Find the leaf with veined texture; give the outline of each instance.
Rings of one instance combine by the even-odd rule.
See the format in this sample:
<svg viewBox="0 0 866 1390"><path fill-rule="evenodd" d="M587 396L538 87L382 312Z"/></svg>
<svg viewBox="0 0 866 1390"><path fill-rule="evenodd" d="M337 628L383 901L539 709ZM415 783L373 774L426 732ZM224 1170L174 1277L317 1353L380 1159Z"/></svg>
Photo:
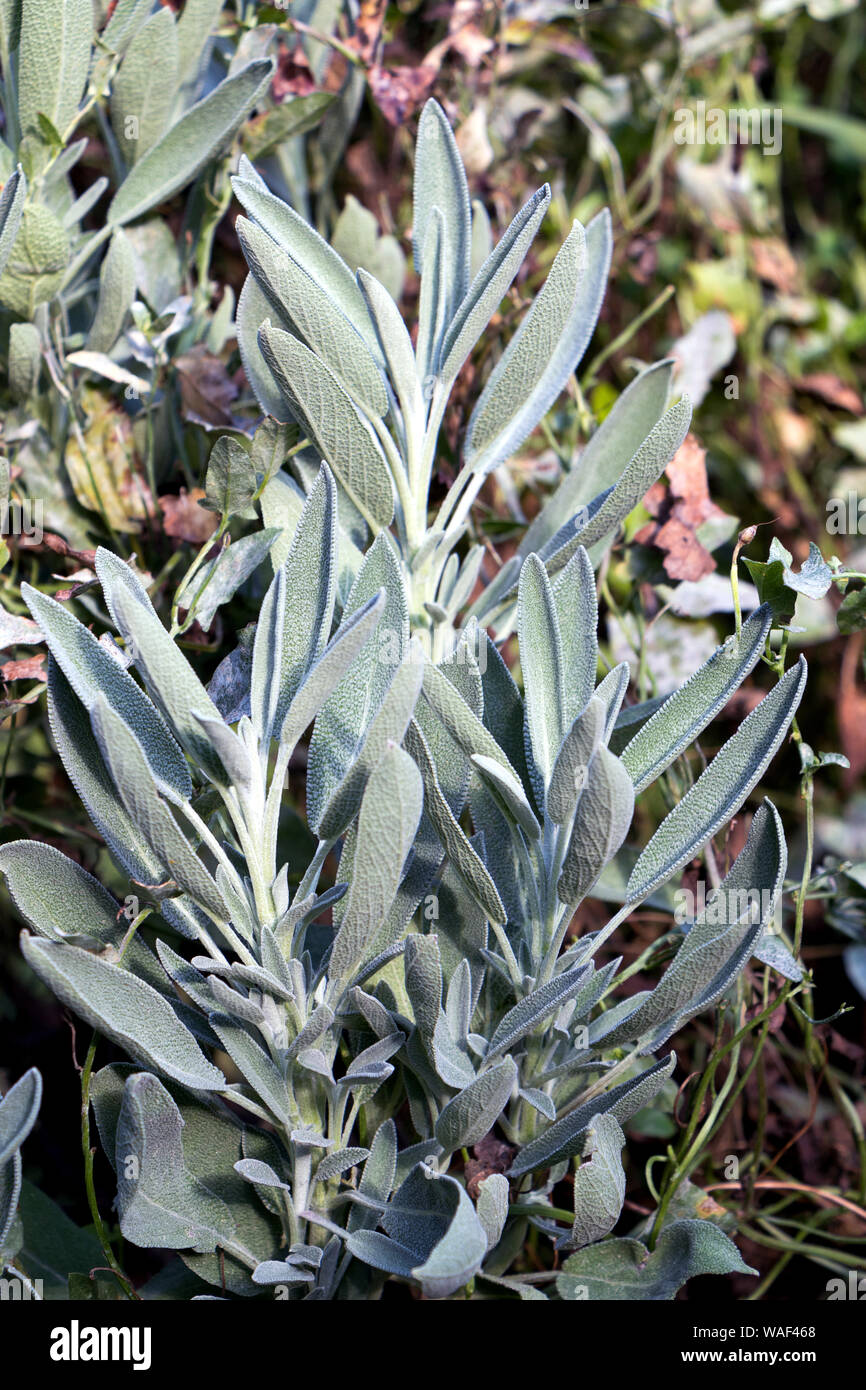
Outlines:
<svg viewBox="0 0 866 1390"><path fill-rule="evenodd" d="M266 362L285 395L293 414L300 415L321 453L345 487L367 522L375 532L389 525L394 515L393 489L385 457L372 432L330 368L295 336L275 327L267 319L259 331L259 343Z"/></svg>
<svg viewBox="0 0 866 1390"><path fill-rule="evenodd" d="M492 373L472 413L466 437L465 456L473 471L488 472L514 452L551 406L581 358L595 326L607 278L612 246L609 214L605 211L592 221L585 231L577 222L557 255L546 281Z"/></svg>
<svg viewBox="0 0 866 1390"><path fill-rule="evenodd" d="M774 688L747 717L686 794L664 820L635 863L627 887L628 900L633 901L643 897L671 878L739 808L762 776L783 741L803 694L807 673L806 660L802 658L782 677Z"/></svg>
<svg viewBox="0 0 866 1390"><path fill-rule="evenodd" d="M557 1279L557 1290L563 1300L587 1299L672 1301L679 1288L689 1279L702 1274L758 1273L743 1263L736 1247L727 1235L711 1221L695 1219L671 1222L662 1231L655 1249L651 1254L643 1243L630 1237L597 1243L568 1257Z"/></svg>
<svg viewBox="0 0 866 1390"><path fill-rule="evenodd" d="M120 68L112 84L110 106L112 128L127 167L136 164L163 136L171 115L171 108L177 89L179 60L176 23L170 10L160 9L150 17L129 43ZM136 123L130 126L130 118Z"/></svg>
<svg viewBox="0 0 866 1390"><path fill-rule="evenodd" d="M14 244L19 229L27 191L27 182L20 164L6 182L0 195L0 273L2 273Z"/></svg>
<svg viewBox="0 0 866 1390"><path fill-rule="evenodd" d="M448 277L445 310L446 321L450 322L468 289L471 222L471 210L465 171L450 124L438 103L431 99L426 104L420 117L417 134L413 195L413 247L416 270L423 275L428 268L426 258L428 229L434 208L438 208L442 216L443 239L442 258Z"/></svg>
<svg viewBox="0 0 866 1390"><path fill-rule="evenodd" d="M224 79L211 93L196 104L136 163L116 192L107 212L108 225L122 226L166 200L197 175L228 143L265 90L273 71L273 61L269 59L253 61L234 76Z"/></svg>
<svg viewBox="0 0 866 1390"><path fill-rule="evenodd" d="M80 0L29 0L22 9L17 81L18 93L18 112L22 133L38 131L38 115L45 115L62 137L73 122L83 94L91 59L91 42L93 34L93 15L91 7Z"/></svg>
<svg viewBox="0 0 866 1390"><path fill-rule="evenodd" d="M472 349L498 307L524 259L547 210L550 200L550 186L544 185L529 200L515 217L499 242L478 271L463 300L459 305L443 341L441 375L444 382L449 383L456 377Z"/></svg>
<svg viewBox="0 0 866 1390"><path fill-rule="evenodd" d="M328 970L331 981L346 983L366 958L375 954L377 937L397 890L406 858L413 843L421 813L423 794L420 774L409 755L397 746L391 746L368 779L361 805L350 887L345 909L331 952Z"/></svg>
<svg viewBox="0 0 866 1390"><path fill-rule="evenodd" d="M186 761L159 712L132 678L89 631L63 605L23 583L22 595L45 636L50 650L79 698L89 711L100 695L138 737L155 780L174 799L189 799L192 786Z"/></svg>
<svg viewBox="0 0 866 1390"><path fill-rule="evenodd" d="M600 1240L610 1233L621 1214L625 1196L625 1178L620 1155L626 1139L613 1115L603 1113L595 1118L588 1131L584 1159L574 1176L574 1221L571 1234L567 1242L570 1248L579 1248Z"/></svg>
<svg viewBox="0 0 866 1390"><path fill-rule="evenodd" d="M116 1134L116 1166L118 1178L118 1220L124 1236L138 1246L213 1251L220 1242L233 1240L237 1230L230 1208L186 1167L181 1137L183 1118L168 1092L157 1078L147 1073L134 1073L126 1080Z"/></svg>
<svg viewBox="0 0 866 1390"><path fill-rule="evenodd" d="M180 1021L169 1003L145 982L94 953L70 945L33 938L25 931L20 942L27 962L61 1000L99 1031L126 1050L136 1061L148 1065L193 1090L222 1090L226 1085L223 1074L207 1060L193 1036Z"/></svg>
<svg viewBox="0 0 866 1390"><path fill-rule="evenodd" d="M510 1176L516 1177L540 1168L545 1168L580 1151L583 1136L597 1114L608 1113L621 1124L646 1105L661 1089L672 1072L676 1063L676 1056L672 1052L669 1057L635 1077L580 1105L561 1118L520 1149L511 1166Z"/></svg>
<svg viewBox="0 0 866 1390"><path fill-rule="evenodd" d="M42 1096L42 1079L39 1071L33 1066L18 1079L0 1099L0 1171L21 1146L36 1123Z"/></svg>
<svg viewBox="0 0 866 1390"><path fill-rule="evenodd" d="M773 619L769 607L765 605L755 611L744 624L739 638L732 636L678 689L671 694L628 743L622 755L622 762L634 782L636 793L649 786L700 733L724 707L734 692L759 661Z"/></svg>
<svg viewBox="0 0 866 1390"><path fill-rule="evenodd" d="M604 867L614 856L622 844L630 826L634 808L634 791L630 778L618 759L602 746L596 752L589 763L560 877L557 884L557 892L561 902L575 904L589 892Z"/></svg>
<svg viewBox="0 0 866 1390"><path fill-rule="evenodd" d="M241 216L235 225L244 255L259 286L280 316L327 366L367 415L383 417L388 409L388 398L382 377L363 337L315 279L265 232L253 222Z"/></svg>
<svg viewBox="0 0 866 1390"><path fill-rule="evenodd" d="M619 481L625 463L632 458L663 415L674 362L668 359L647 368L629 385L587 443L579 457L530 525L521 542L518 553L523 556L542 549L562 526L564 519L577 513L578 509Z"/></svg>

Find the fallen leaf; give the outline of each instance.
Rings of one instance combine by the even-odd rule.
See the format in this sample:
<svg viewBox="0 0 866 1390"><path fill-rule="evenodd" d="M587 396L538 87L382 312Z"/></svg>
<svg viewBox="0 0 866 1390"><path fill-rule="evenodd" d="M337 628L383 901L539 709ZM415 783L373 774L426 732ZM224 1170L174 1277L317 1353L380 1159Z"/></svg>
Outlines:
<svg viewBox="0 0 866 1390"><path fill-rule="evenodd" d="M753 238L750 244L750 250L753 267L758 278L773 285L783 293L792 293L797 285L798 277L798 267L796 259L784 241L776 236L765 238Z"/></svg>
<svg viewBox="0 0 866 1390"><path fill-rule="evenodd" d="M467 1191L473 1200L477 1200L479 1184L487 1177L499 1173L505 1173L511 1165L515 1151L514 1147L500 1140L491 1132L475 1144L473 1151L474 1157L469 1159L465 1166L464 1173Z"/></svg>
<svg viewBox="0 0 866 1390"><path fill-rule="evenodd" d="M373 98L386 120L395 127L402 125L415 110L426 100L438 75L438 67L424 63L417 67L401 66L386 69L379 66L369 69L368 80Z"/></svg>
<svg viewBox="0 0 866 1390"><path fill-rule="evenodd" d="M716 567L713 557L696 535L697 529L703 522L726 515L710 498L706 469L706 452L694 435L689 433L666 469L669 485L666 490L661 480L653 485L643 499L644 506L655 520L640 528L634 539L643 544L651 544L666 553L662 564L670 578L694 582L714 572Z"/></svg>
<svg viewBox="0 0 866 1390"><path fill-rule="evenodd" d="M234 418L229 407L239 394L238 389L221 359L212 353L202 344L197 344L189 351L176 359L184 417L205 426L233 426Z"/></svg>
<svg viewBox="0 0 866 1390"><path fill-rule="evenodd" d="M152 502L147 485L134 469L135 454L130 418L97 389L85 387L82 391L81 400L89 421L79 437L70 433L64 456L65 464L76 498L84 508L105 517L113 530L128 533L138 531L152 509Z"/></svg>
<svg viewBox="0 0 866 1390"><path fill-rule="evenodd" d="M40 679L44 674L42 668L45 661L45 653L40 653L27 658L6 662L0 665L0 675L5 682L21 679Z"/></svg>
<svg viewBox="0 0 866 1390"><path fill-rule="evenodd" d="M220 521L214 514L199 506L199 500L205 498L205 491L200 488L195 488L188 492L182 487L178 495L163 495L157 500L164 516L164 529L167 536L199 545L203 544L216 531Z"/></svg>
<svg viewBox="0 0 866 1390"><path fill-rule="evenodd" d="M817 372L795 379L793 383L796 390L817 396L829 404L838 407L858 416L864 413L864 403L857 390L843 381L831 372Z"/></svg>

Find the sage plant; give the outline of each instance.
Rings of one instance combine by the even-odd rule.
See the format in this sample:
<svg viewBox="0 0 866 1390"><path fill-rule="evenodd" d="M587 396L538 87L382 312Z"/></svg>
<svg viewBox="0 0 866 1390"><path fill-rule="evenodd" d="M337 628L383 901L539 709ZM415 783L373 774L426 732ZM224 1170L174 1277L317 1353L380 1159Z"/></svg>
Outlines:
<svg viewBox="0 0 866 1390"><path fill-rule="evenodd" d="M760 606L685 685L665 699L626 705L627 665L600 674L594 561L683 439L688 403L668 405L668 364L644 371L621 398L487 592L468 604L481 571L476 551L457 558L480 482L520 444L564 385L591 335L607 269L608 220L570 232L543 288L483 389L468 427L465 464L432 522L427 507L439 427L453 380L517 270L549 196L539 192L470 279L473 238L464 177L445 118L434 104L422 116L416 176L415 249L421 272L421 321L415 350L395 306L363 270L353 279L325 244L245 166L234 186L251 219L239 231L253 271L238 307L238 330L246 368L265 408L285 424L291 412L325 461L274 476L260 495L274 570L250 645L227 660L207 689L162 621L134 568L103 548L94 562L108 617L99 636L53 599L25 585L22 593L49 647L48 712L55 745L72 783L130 887L123 903L58 849L25 840L0 847L0 868L28 928L21 937L26 961L59 998L131 1059L99 1068L84 1088L117 1180L117 1219L127 1241L174 1251L217 1297L378 1298L386 1279L408 1281L429 1297L671 1298L690 1276L746 1269L729 1237L714 1222L659 1214L653 1233L614 1234L625 1203L624 1125L660 1097L676 1066L666 1043L682 1025L726 996L753 954L764 955L787 864L782 822L769 800L755 811L746 843L692 922L655 989L623 995L619 960L602 950L631 912L679 874L746 802L784 740L806 683L803 660L785 672L641 846L630 839L635 804L717 716L766 651L773 615ZM599 930L568 939L573 915L614 861L628 864L622 904ZM526 1279L520 1258L530 1223L567 1255L560 1268ZM299 864L282 833L303 781L314 852ZM497 1136L501 1159L467 1180L466 1151ZM516 629L519 686L493 639ZM573 1171L573 1216L553 1203L554 1188Z"/></svg>

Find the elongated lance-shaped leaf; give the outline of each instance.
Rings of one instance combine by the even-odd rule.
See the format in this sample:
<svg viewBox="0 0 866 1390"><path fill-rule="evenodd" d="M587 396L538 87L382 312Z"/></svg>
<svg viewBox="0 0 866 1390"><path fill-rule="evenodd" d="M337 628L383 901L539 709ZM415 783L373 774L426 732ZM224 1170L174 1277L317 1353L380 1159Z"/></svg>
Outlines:
<svg viewBox="0 0 866 1390"><path fill-rule="evenodd" d="M182 745L215 782L225 784L226 772L209 739L196 718L196 713L220 723L222 717L185 657L152 609L148 609L125 588L118 584L113 590L112 601L118 623L132 650L134 662L142 674L151 694L167 716Z"/></svg>
<svg viewBox="0 0 866 1390"><path fill-rule="evenodd" d="M607 537L640 501L674 456L686 437L691 419L691 402L684 396L662 416L629 463L619 480L600 507L567 547L562 547L558 553L560 559L579 544L588 550Z"/></svg>
<svg viewBox="0 0 866 1390"><path fill-rule="evenodd" d="M455 378L498 307L518 271L541 224L550 202L550 187L545 184L528 201L515 217L497 245L477 272L446 333L442 347L441 377L447 385Z"/></svg>
<svg viewBox="0 0 866 1390"><path fill-rule="evenodd" d="M109 353L117 340L135 296L136 286L136 266L132 245L121 229L117 229L113 235L104 261L100 271L99 292L96 312L87 340L88 351Z"/></svg>
<svg viewBox="0 0 866 1390"><path fill-rule="evenodd" d="M21 9L20 45L18 51L18 114L22 134L39 132L38 115L46 116L62 138L75 118L84 90L90 64L94 17L92 7L77 0L29 0Z"/></svg>
<svg viewBox="0 0 866 1390"><path fill-rule="evenodd" d="M605 727L602 741L607 743L617 720L628 685L630 673L628 663L622 661L605 676L596 688L594 698L600 700L605 709Z"/></svg>
<svg viewBox="0 0 866 1390"><path fill-rule="evenodd" d="M235 225L246 259L257 282L269 300L307 345L329 368L366 414L380 417L388 411L388 397L380 371L361 334L312 275L255 223L240 216Z"/></svg>
<svg viewBox="0 0 866 1390"><path fill-rule="evenodd" d="M113 131L124 160L129 167L143 158L165 133L177 88L179 63L177 29L173 14L169 10L159 9L131 40L118 73L112 84L110 110Z"/></svg>
<svg viewBox="0 0 866 1390"><path fill-rule="evenodd" d="M191 796L192 785L188 767L181 751L159 712L129 674L91 632L60 604L23 583L20 589L30 611L44 633L49 649L80 700L89 711L99 697L103 698L138 738L154 778L162 790L171 798L185 800Z"/></svg>
<svg viewBox="0 0 866 1390"><path fill-rule="evenodd" d="M286 629L286 570L282 565L276 573L262 603L254 639L250 687L250 706L252 723L261 744L266 746L277 727L277 708L280 695L283 653L283 636Z"/></svg>
<svg viewBox="0 0 866 1390"><path fill-rule="evenodd" d="M367 424L328 366L293 335L275 327L267 319L259 330L259 345L294 414L301 416L310 435L374 532L388 526L394 515L393 489L385 456Z"/></svg>
<svg viewBox="0 0 866 1390"><path fill-rule="evenodd" d="M541 835L541 828L520 782L502 767L500 763L481 754L474 754L471 760L473 765L486 784L488 789L502 811L518 824L531 839L538 839Z"/></svg>
<svg viewBox="0 0 866 1390"><path fill-rule="evenodd" d="M403 739L420 693L424 660L423 648L412 638L406 660L398 666L379 708L368 726L360 752L332 797L316 830L321 839L336 839L348 826L360 804L367 780L387 750L389 743L400 745Z"/></svg>
<svg viewBox="0 0 866 1390"><path fill-rule="evenodd" d="M142 980L100 956L74 946L37 939L23 931L21 939L22 951L29 965L63 1002L106 1036L123 1048L131 1057L194 1090L222 1090L226 1084L223 1074L207 1060L191 1033L182 1024L168 1001Z"/></svg>
<svg viewBox="0 0 866 1390"><path fill-rule="evenodd" d="M91 720L96 738L124 805L143 838L180 888L221 921L228 921L230 914L215 882L180 830L169 809L161 799L149 774L141 746L128 728L103 699L98 698L91 711Z"/></svg>
<svg viewBox="0 0 866 1390"><path fill-rule="evenodd" d="M280 733L280 743L294 745L333 694L340 683L353 668L361 651L370 640L386 608L385 590L379 590L345 620L320 658L311 669L289 708Z"/></svg>
<svg viewBox="0 0 866 1390"><path fill-rule="evenodd" d="M584 229L577 222L559 251L545 283L494 370L473 411L467 433L465 449L466 462L476 471L488 472L514 452L549 409L578 363L592 334L604 294L611 253L610 217L605 209Z"/></svg>
<svg viewBox="0 0 866 1390"><path fill-rule="evenodd" d="M515 769L495 738L470 707L441 669L429 662L425 664L422 690L426 701L439 718L468 759L475 754L481 754L502 766L506 773L519 782Z"/></svg>
<svg viewBox="0 0 866 1390"><path fill-rule="evenodd" d="M507 913L494 881L451 810L440 788L429 748L418 724L413 719L406 734L406 745L419 767L424 785L425 811L433 825L454 868L475 900L490 920L499 923L506 922Z"/></svg>
<svg viewBox="0 0 866 1390"><path fill-rule="evenodd" d="M249 217L260 227L312 277L362 336L379 366L384 366L384 360L368 315L363 296L350 269L333 248L290 206L268 191L261 180L256 181L249 175L255 172L247 161L242 161L242 175L232 179L233 192Z"/></svg>
<svg viewBox="0 0 866 1390"><path fill-rule="evenodd" d="M36 1122L42 1097L42 1080L40 1072L34 1067L23 1074L0 1100L0 1171L24 1142Z"/></svg>
<svg viewBox="0 0 866 1390"><path fill-rule="evenodd" d="M213 1251L218 1243L234 1238L237 1229L229 1206L186 1167L181 1136L184 1122L179 1109L161 1082L149 1073L134 1073L126 1080L116 1132L116 1168L118 1179L117 1215L124 1236L138 1246Z"/></svg>
<svg viewBox="0 0 866 1390"><path fill-rule="evenodd" d="M27 192L27 182L20 164L6 182L0 195L0 274L5 267L19 230Z"/></svg>
<svg viewBox="0 0 866 1390"><path fill-rule="evenodd" d="M718 889L708 897L705 906L658 985L638 1009L621 1026L605 1037L605 1047L617 1046L626 1041L646 1037L645 1052L656 1051L684 1022L711 1007L728 989L748 961L773 914L787 868L787 853L781 821L773 804L766 800L753 817L747 842Z"/></svg>
<svg viewBox="0 0 866 1390"><path fill-rule="evenodd" d="M196 176L229 142L266 88L274 69L272 59L254 60L234 76L226 78L216 89L190 109L145 156L138 161L118 189L108 209L107 220L111 226L125 225L166 200Z"/></svg>
<svg viewBox="0 0 866 1390"><path fill-rule="evenodd" d="M628 743L622 755L622 762L631 777L638 793L651 784L720 712L759 659L771 626L772 612L769 605L763 605L744 623L739 637L731 636L679 689L674 692Z"/></svg>
<svg viewBox="0 0 866 1390"><path fill-rule="evenodd" d="M465 170L450 124L438 103L431 99L425 105L419 121L416 143L413 194L413 250L416 270L423 275L426 271L427 234L434 208L438 208L442 214L443 228L442 254L447 273L446 319L449 323L467 291L469 283L471 208Z"/></svg>
<svg viewBox="0 0 866 1390"><path fill-rule="evenodd" d="M310 825L315 829L324 810L360 751L368 725L383 699L395 668L405 656L409 641L409 614L401 564L390 535L384 532L378 536L365 557L344 610L344 622L375 594L384 589L386 601L377 635L348 670L321 711L310 743L307 776L307 808Z"/></svg>
<svg viewBox="0 0 866 1390"><path fill-rule="evenodd" d="M486 1056L488 1061L511 1048L564 1003L575 996L580 988L588 979L591 972L585 965L571 970L564 971L546 984L530 992L503 1016L489 1040Z"/></svg>
<svg viewBox="0 0 866 1390"><path fill-rule="evenodd" d="M584 710L574 721L562 744L553 769L548 797L548 815L555 824L564 825L570 820L586 782L589 765L603 739L605 712L603 702L594 696Z"/></svg>
<svg viewBox="0 0 866 1390"><path fill-rule="evenodd" d="M448 323L448 290L450 269L445 258L444 242L445 238L444 217L441 209L437 205L432 210L426 233L424 255L425 270L422 274L418 307L418 328L416 344L416 369L420 380L427 389L437 374L441 346Z"/></svg>
<svg viewBox="0 0 866 1390"><path fill-rule="evenodd" d="M597 1116L588 1131L584 1152L585 1157L574 1177L574 1207L575 1217L568 1245L573 1248L585 1246L601 1239L610 1233L622 1213L626 1189L625 1176L620 1155L626 1139L615 1118L607 1113Z"/></svg>
<svg viewBox="0 0 866 1390"><path fill-rule="evenodd" d="M562 644L557 613L549 580L542 562L534 555L527 557L521 572L518 602L518 629L524 688L526 740L532 755L530 767L536 798L540 803L544 803L555 761L565 733L565 697Z"/></svg>
<svg viewBox="0 0 866 1390"><path fill-rule="evenodd" d="M132 879L139 884L156 884L165 878L164 866L142 838L137 826L127 811L104 763L85 708L75 694L53 657L49 656L47 678L47 697L49 721L55 744L68 776L96 828L102 836L113 856Z"/></svg>
<svg viewBox="0 0 866 1390"><path fill-rule="evenodd" d="M622 1124L652 1100L662 1088L676 1065L676 1055L672 1052L668 1058L651 1067L639 1075L582 1104L550 1126L517 1153L509 1173L514 1178L538 1168L544 1168L580 1152L586 1131L596 1115L608 1114Z"/></svg>
<svg viewBox="0 0 866 1390"><path fill-rule="evenodd" d="M604 867L614 856L622 844L630 826L634 808L634 789L629 777L619 760L604 747L600 747L589 763L585 783L577 805L577 810L557 889L560 900L569 905L577 903L591 888Z"/></svg>
<svg viewBox="0 0 866 1390"><path fill-rule="evenodd" d="M508 1057L483 1072L448 1103L441 1112L436 1124L435 1133L437 1139L447 1153L475 1144L491 1130L511 1096L517 1077L517 1067L512 1057Z"/></svg>
<svg viewBox="0 0 866 1390"><path fill-rule="evenodd" d="M733 816L761 778L784 739L802 697L807 676L807 662L802 656L743 722L690 789L664 820L634 865L626 890L629 902L644 897L669 879L698 852L712 835Z"/></svg>
<svg viewBox="0 0 866 1390"><path fill-rule="evenodd" d="M358 268L357 279L365 300L404 418L404 425L408 428L413 419L423 419L426 414L421 384L416 369L415 354L410 337L401 313L387 289L366 270Z"/></svg>
<svg viewBox="0 0 866 1390"><path fill-rule="evenodd" d="M617 1238L596 1243L568 1257L556 1281L557 1292L563 1301L585 1300L672 1301L680 1287L689 1279L705 1274L758 1273L745 1264L732 1240L714 1223L705 1219L679 1219L665 1226L652 1253L641 1241L630 1238Z"/></svg>
<svg viewBox="0 0 866 1390"><path fill-rule="evenodd" d="M566 728L586 706L594 692L598 654L597 634L598 616L596 588L592 566L584 548L580 545L569 562L556 576L551 585L561 638L564 721Z"/></svg>
<svg viewBox="0 0 866 1390"><path fill-rule="evenodd" d="M80 865L52 846L36 841L19 840L0 846L0 871L6 875L8 889L20 913L40 935L61 941L65 936L86 935L107 943L120 940L124 929L118 917L119 905L106 888Z"/></svg>
<svg viewBox="0 0 866 1390"><path fill-rule="evenodd" d="M294 416L279 383L263 355L258 339L259 329L262 323L274 310L251 274L246 277L240 293L235 313L235 329L239 351L245 375L263 412L278 421L291 422Z"/></svg>
<svg viewBox="0 0 866 1390"><path fill-rule="evenodd" d="M590 439L577 460L531 523L520 544L518 553L523 556L542 549L560 529L564 519L577 513L578 509L618 482L626 467L662 416L669 393L673 362L669 359L647 368L627 387Z"/></svg>
<svg viewBox="0 0 866 1390"><path fill-rule="evenodd" d="M280 682L276 718L277 728L281 725L291 703L314 663L319 659L330 637L336 594L337 564L337 497L334 479L327 465L323 464L304 506L284 565L286 593L291 605L291 614L287 613L279 638L282 650Z"/></svg>
<svg viewBox="0 0 866 1390"><path fill-rule="evenodd" d="M397 891L405 862L414 840L421 814L423 799L421 776L409 755L393 744L368 779L361 805L352 869L352 878L341 923L332 947L328 969L331 983L338 986L347 983L366 958L375 954L378 934Z"/></svg>
<svg viewBox="0 0 866 1390"><path fill-rule="evenodd" d="M245 1080L263 1103L283 1126L288 1127L291 1122L288 1103L288 1094L284 1077L274 1061L255 1039L243 1023L226 1013L213 1012L208 1017L208 1022Z"/></svg>

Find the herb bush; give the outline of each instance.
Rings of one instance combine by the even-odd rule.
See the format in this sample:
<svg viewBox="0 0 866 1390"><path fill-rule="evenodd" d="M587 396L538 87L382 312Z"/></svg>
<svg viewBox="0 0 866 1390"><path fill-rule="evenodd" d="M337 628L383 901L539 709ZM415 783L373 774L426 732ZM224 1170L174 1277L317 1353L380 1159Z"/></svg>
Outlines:
<svg viewBox="0 0 866 1390"><path fill-rule="evenodd" d="M745 804L787 736L806 682L803 658L785 671L771 648L772 607L757 608L684 686L666 698L627 704L627 663L599 675L596 574L623 522L683 443L691 416L687 399L671 402L671 363L661 362L635 377L492 580L469 526L481 486L533 430L568 383L591 338L607 280L612 239L607 214L573 227L474 404L456 477L436 506L431 497L443 419L454 383L518 272L549 205L546 187L531 198L494 247L442 109L430 101L419 118L412 239L421 288L415 345L392 296L365 268L355 273L243 156L232 186L245 214L237 229L249 270L235 324L245 372L266 418L249 449L228 435L211 452L206 499L222 520L263 518L240 572L206 544L178 591L168 631L135 568L105 546L96 551L100 635L36 586L21 591L48 648L47 714L58 759L130 888L123 902L59 849L23 839L0 846L0 869L27 927L20 940L27 965L95 1033L82 1077L88 1195L104 1257L129 1296L139 1295L120 1265L95 1203L89 1113L116 1174L119 1230L132 1245L177 1252L192 1277L177 1297L377 1298L393 1279L437 1297L670 1299L691 1276L749 1270L722 1227L661 1205L629 1235L623 1234L625 1124L659 1100L677 1060L665 1046L682 1026L726 997L751 958L790 961L772 926L788 863L782 821L770 800L755 813L746 843L686 931L654 989L628 994L620 960L601 950L636 908L673 881ZM75 105L27 127L3 197L1 245L14 279L29 220L57 221L63 197L51 141L74 125ZM273 569L252 639L229 656L207 689L176 641L197 615L223 601L264 561ZM28 302L4 300L20 317L62 294L105 240L122 270L123 226L174 191L144 178L149 154L121 181L103 231L72 245L67 268L28 274ZM0 1248L11 1265L19 1247L20 1149L37 1116L42 1082L31 1069L0 1104ZM697 777L683 757L763 657L779 680ZM600 929L569 938L574 911L630 849L620 907ZM234 132L261 93L271 68L258 57L224 81L244 87L202 163ZM301 865L284 848L302 781L315 852ZM556 1268L527 1278L521 1258L531 1228L564 1256ZM634 802L656 784L667 812L649 835ZM131 1060L95 1067L98 1036L117 1044ZM106 317L116 263L105 260L95 318ZM79 42L82 86L90 63L90 20ZM516 681L500 651L511 637ZM574 1209L558 1204L570 1179Z"/></svg>

